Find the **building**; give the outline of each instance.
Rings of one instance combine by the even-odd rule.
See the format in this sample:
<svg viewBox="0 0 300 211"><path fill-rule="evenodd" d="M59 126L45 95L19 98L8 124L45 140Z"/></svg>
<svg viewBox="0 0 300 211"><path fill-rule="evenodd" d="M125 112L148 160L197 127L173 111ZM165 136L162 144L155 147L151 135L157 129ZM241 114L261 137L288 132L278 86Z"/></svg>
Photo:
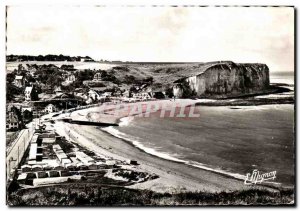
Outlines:
<svg viewBox="0 0 300 211"><path fill-rule="evenodd" d="M166 92L157 90L158 91L152 91L151 94L152 98L158 99L162 99L166 98Z"/></svg>
<svg viewBox="0 0 300 211"><path fill-rule="evenodd" d="M6 123L6 129L9 130L18 130L20 126L19 118L18 117L16 113L12 111L10 111L7 116Z"/></svg>
<svg viewBox="0 0 300 211"><path fill-rule="evenodd" d="M15 86L20 87L20 88L24 86L25 82L24 84L25 80L24 82L24 77L20 75L17 75L15 78L14 82Z"/></svg>
<svg viewBox="0 0 300 211"><path fill-rule="evenodd" d="M100 99L101 98L99 94L97 94L99 93L94 90L90 89L88 93L88 96L91 100L96 101Z"/></svg>
<svg viewBox="0 0 300 211"><path fill-rule="evenodd" d="M123 97L125 97L129 98L130 96L130 91L129 90L125 90L122 94Z"/></svg>
<svg viewBox="0 0 300 211"><path fill-rule="evenodd" d="M134 98L138 100L148 100L152 98L150 93L148 92L138 92L140 93L135 93L131 96Z"/></svg>
<svg viewBox="0 0 300 211"><path fill-rule="evenodd" d="M76 78L74 74L67 74L65 77L64 85L65 84L67 85L70 84L76 81Z"/></svg>
<svg viewBox="0 0 300 211"><path fill-rule="evenodd" d="M38 95L37 91L34 86L28 86L30 87L26 87L24 93L25 97L25 101L31 101L38 100Z"/></svg>
<svg viewBox="0 0 300 211"><path fill-rule="evenodd" d="M106 98L107 97L111 97L112 96L112 92L105 92L102 94L103 95L101 96Z"/></svg>
<svg viewBox="0 0 300 211"><path fill-rule="evenodd" d="M92 58L88 57L81 57L80 60L82 62L90 62L94 61Z"/></svg>
<svg viewBox="0 0 300 211"><path fill-rule="evenodd" d="M92 163L94 163L94 159L87 155L83 152L79 151L77 151L76 154L76 158L82 162L83 164L88 165Z"/></svg>
<svg viewBox="0 0 300 211"><path fill-rule="evenodd" d="M61 94L62 92L62 90L60 86L57 86L54 90L55 93L57 94Z"/></svg>
<svg viewBox="0 0 300 211"><path fill-rule="evenodd" d="M42 84L40 84L41 89L42 93L44 93L48 94L53 93L53 90L50 85Z"/></svg>
<svg viewBox="0 0 300 211"><path fill-rule="evenodd" d="M30 112L34 111L33 110L31 106L22 106L21 110L22 112L22 113L26 111L26 110Z"/></svg>
<svg viewBox="0 0 300 211"><path fill-rule="evenodd" d="M25 90L25 100L27 101L31 101L32 99L33 89L32 85L31 87L26 87Z"/></svg>
<svg viewBox="0 0 300 211"><path fill-rule="evenodd" d="M122 92L119 90L118 90L114 92L113 95L113 96L117 97L121 97L122 96Z"/></svg>
<svg viewBox="0 0 300 211"><path fill-rule="evenodd" d="M58 109L52 104L50 104L46 106L44 110L46 113L52 113L58 111Z"/></svg>
<svg viewBox="0 0 300 211"><path fill-rule="evenodd" d="M101 81L101 73L96 73L93 78L93 81Z"/></svg>

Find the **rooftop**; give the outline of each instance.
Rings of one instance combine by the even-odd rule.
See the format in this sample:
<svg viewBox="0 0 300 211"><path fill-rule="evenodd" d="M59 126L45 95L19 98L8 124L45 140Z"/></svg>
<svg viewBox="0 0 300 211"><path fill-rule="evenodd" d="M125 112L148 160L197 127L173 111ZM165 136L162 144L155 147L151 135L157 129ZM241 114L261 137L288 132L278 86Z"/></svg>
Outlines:
<svg viewBox="0 0 300 211"><path fill-rule="evenodd" d="M14 78L17 80L20 80L24 78L22 77L24 76L18 75Z"/></svg>

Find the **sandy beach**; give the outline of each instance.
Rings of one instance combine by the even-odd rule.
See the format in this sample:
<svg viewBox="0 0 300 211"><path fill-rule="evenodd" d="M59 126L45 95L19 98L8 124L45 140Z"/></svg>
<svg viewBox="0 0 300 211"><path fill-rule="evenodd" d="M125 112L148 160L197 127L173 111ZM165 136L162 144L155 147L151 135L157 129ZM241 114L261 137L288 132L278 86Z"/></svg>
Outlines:
<svg viewBox="0 0 300 211"><path fill-rule="evenodd" d="M71 140L79 144L88 148L96 153L122 160L129 160L127 159L137 160L140 165L137 168L141 170L159 175L159 178L154 180L141 183L131 186L131 188L148 189L159 192L199 191L214 192L241 190L252 188L260 188L263 186L249 186L244 184L244 181L228 177L227 176L190 166L180 163L164 159L150 155L135 147L130 143L115 137L105 132L94 126L71 124L60 121L56 121L54 126L57 133L66 137L70 135ZM101 109L105 108L107 110L112 109L108 106L102 107L101 106L75 111L69 116L75 119L85 120L93 118L103 121L107 121L108 119L112 122L118 121L122 116L113 116L106 112L102 113ZM184 100L180 103L191 104L195 103L194 100ZM168 100L163 102L171 106L174 102ZM95 114L90 116L87 118L88 114ZM144 104L146 102L138 102ZM101 114L96 114L101 111Z"/></svg>

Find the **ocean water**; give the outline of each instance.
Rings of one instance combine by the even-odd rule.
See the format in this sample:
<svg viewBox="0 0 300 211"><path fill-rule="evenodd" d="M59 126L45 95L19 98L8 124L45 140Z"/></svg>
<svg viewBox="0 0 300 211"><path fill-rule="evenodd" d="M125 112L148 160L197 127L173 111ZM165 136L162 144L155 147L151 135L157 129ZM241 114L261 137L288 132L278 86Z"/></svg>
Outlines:
<svg viewBox="0 0 300 211"><path fill-rule="evenodd" d="M270 72L270 83L282 83L292 85L294 85L294 72L292 71L287 71L283 72L276 72L274 73Z"/></svg>
<svg viewBox="0 0 300 211"><path fill-rule="evenodd" d="M232 176L238 178L243 179L247 173L251 173L255 168L263 173L277 171L277 178L271 182L287 185L294 185L294 105L286 104L281 105L241 106L240 107L222 106L217 107L209 106L198 106L197 109L201 117L191 118L159 118L159 114L153 115L149 118L137 117L128 117L121 119L121 123L119 127L109 127L101 129L111 134L126 141L130 142L147 153L166 159ZM278 79L286 83L293 84L293 74L286 77L272 75L271 80L272 83L278 83Z"/></svg>

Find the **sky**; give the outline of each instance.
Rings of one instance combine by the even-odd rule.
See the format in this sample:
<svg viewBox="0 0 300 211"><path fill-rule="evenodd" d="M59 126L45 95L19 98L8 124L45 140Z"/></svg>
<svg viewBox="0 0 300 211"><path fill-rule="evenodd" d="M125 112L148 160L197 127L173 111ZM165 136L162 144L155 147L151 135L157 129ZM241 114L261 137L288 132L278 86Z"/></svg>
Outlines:
<svg viewBox="0 0 300 211"><path fill-rule="evenodd" d="M32 55L61 54L73 56L90 56L97 60L103 59L110 60L155 62L203 62L225 60L230 60L236 62L253 62L266 63L272 71L294 71L294 9L290 7L136 7L72 6L9 6L7 10L7 54Z"/></svg>

